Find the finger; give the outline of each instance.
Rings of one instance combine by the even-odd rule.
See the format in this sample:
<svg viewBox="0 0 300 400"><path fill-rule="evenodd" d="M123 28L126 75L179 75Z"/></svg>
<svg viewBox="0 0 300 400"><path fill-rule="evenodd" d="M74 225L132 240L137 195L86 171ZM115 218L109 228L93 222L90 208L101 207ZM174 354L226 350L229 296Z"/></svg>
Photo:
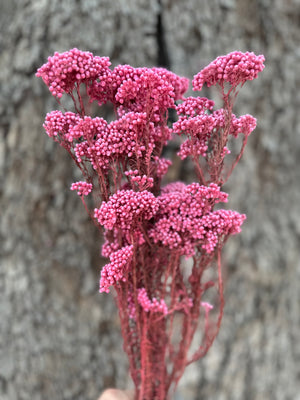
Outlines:
<svg viewBox="0 0 300 400"><path fill-rule="evenodd" d="M127 391L123 391L116 389L109 389L105 390L98 400L133 400L133 398L132 393L131 393Z"/></svg>

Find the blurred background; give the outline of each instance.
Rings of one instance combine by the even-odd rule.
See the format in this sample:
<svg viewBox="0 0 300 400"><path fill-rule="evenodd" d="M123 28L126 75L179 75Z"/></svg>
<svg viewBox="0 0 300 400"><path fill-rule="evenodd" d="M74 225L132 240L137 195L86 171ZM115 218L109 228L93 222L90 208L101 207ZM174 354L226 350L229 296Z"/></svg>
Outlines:
<svg viewBox="0 0 300 400"><path fill-rule="evenodd" d="M300 69L300 0L197 0L0 0L0 172L1 217L0 234L1 267L0 273L0 400L96 400L103 389L109 386L124 388L130 385L126 358L123 353L117 313L112 296L98 293L98 283L102 261L100 257L100 235L87 216L79 198L68 189L76 176L72 162L63 149L50 140L43 131L42 124L46 113L58 107L40 78L35 77L36 70L56 51L61 52L77 47L100 56L110 56L113 66L125 62L135 66L164 66L179 74L190 78L216 57L235 50L252 51L266 56L266 68L256 81L248 82L241 92L235 111L237 115L250 113L258 119L257 129L252 133L244 157L225 188L229 193L229 207L248 215L241 236L231 238L224 253L225 295L226 303L224 321L218 338L206 357L187 369L179 387L183 400L284 400L300 400L300 256L299 169L300 149Z"/></svg>

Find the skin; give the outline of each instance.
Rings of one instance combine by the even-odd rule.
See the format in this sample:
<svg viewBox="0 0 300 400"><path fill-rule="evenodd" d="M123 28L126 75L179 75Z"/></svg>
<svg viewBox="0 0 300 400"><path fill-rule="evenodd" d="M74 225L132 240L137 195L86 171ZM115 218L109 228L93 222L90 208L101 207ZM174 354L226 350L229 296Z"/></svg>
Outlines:
<svg viewBox="0 0 300 400"><path fill-rule="evenodd" d="M108 389L104 391L98 400L133 400L133 393L129 391L123 391L116 389Z"/></svg>

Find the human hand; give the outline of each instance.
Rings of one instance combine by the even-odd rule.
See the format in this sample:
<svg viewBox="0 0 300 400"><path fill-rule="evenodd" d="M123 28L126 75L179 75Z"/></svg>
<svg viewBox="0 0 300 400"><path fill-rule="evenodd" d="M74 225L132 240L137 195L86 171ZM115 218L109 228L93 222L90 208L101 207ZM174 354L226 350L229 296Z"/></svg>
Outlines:
<svg viewBox="0 0 300 400"><path fill-rule="evenodd" d="M116 389L108 389L104 391L98 400L133 400L133 392L131 391L123 391Z"/></svg>

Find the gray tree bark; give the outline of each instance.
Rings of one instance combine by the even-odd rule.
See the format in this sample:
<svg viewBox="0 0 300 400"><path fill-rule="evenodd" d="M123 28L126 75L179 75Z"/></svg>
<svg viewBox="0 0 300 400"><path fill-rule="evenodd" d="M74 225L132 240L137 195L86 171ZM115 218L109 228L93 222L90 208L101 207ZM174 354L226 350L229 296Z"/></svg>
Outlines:
<svg viewBox="0 0 300 400"><path fill-rule="evenodd" d="M2 0L0 17L1 139L0 145L1 191L0 346L0 398L4 400L72 400L95 400L103 388L109 386L124 387L128 385L127 364L123 353L117 313L112 298L98 294L98 281L101 262L99 254L100 237L75 194L67 190L76 175L71 161L62 149L45 136L42 125L45 114L58 107L41 81L34 76L35 71L55 51L64 51L74 47L109 56L114 64L127 63L137 66L163 65L190 78L215 57L233 50L252 51L266 55L266 69L256 82L248 83L242 91L235 114L250 113L258 118L258 127L252 136L244 157L225 189L229 192L229 207L247 213L248 219L240 236L231 239L225 252L226 298L225 317L218 339L206 357L187 369L179 388L185 399L247 400L274 399L300 399L300 356L299 333L300 326L299 251L300 221L299 160L300 156L299 79L299 28L300 8L299 1L239 0L195 1L165 0L76 0Z"/></svg>

